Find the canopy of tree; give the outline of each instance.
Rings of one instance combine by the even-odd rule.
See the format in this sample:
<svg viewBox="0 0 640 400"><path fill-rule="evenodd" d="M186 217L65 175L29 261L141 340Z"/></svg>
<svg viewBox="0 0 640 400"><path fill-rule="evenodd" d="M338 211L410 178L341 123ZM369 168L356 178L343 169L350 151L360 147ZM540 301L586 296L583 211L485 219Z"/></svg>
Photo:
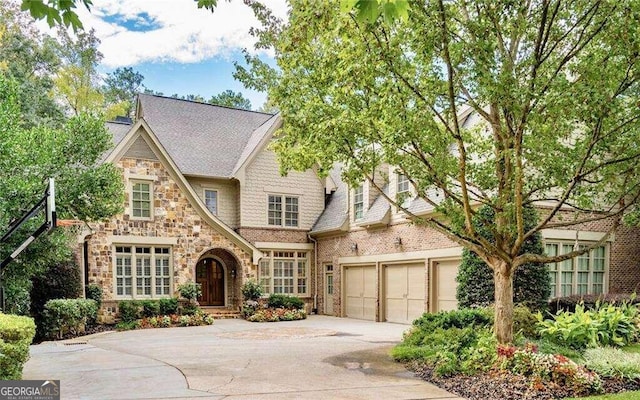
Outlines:
<svg viewBox="0 0 640 400"><path fill-rule="evenodd" d="M341 11L338 2L292 1L288 22L283 24L258 2L249 2L264 26L256 31L258 48L274 48L279 69L273 69L254 56L246 55L248 67L239 66L235 75L251 88L268 91L269 98L280 110L285 121L275 148L284 171L315 166L326 172L336 161L345 164L344 177L353 185L372 178L380 165L391 164L409 178L419 197L435 208L435 213L415 219L430 226L476 254L493 269L495 283L496 335L501 343L512 340L513 272L529 262L557 262L590 251L588 247L555 258L521 251L526 240L547 228L581 228L581 224L607 220L612 232L623 217L637 213L636 203L640 195L640 110L638 106L640 51L640 2L629 0L615 1L453 1L435 0L410 2L406 18L359 18L353 13ZM491 208L496 220L490 224L490 240L478 233L472 222L481 203ZM540 221L529 229L524 224L524 208L533 205L542 208ZM479 121L471 127L463 126L461 117L470 113Z"/></svg>

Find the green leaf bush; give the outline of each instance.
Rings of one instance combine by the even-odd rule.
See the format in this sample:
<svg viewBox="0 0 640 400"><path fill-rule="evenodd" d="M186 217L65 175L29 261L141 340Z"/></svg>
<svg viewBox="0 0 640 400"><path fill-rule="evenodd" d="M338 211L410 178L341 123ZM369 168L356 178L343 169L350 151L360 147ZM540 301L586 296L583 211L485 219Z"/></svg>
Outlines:
<svg viewBox="0 0 640 400"><path fill-rule="evenodd" d="M640 354L636 353L628 353L618 348L610 347L598 347L600 348L587 349L584 353L584 362L586 367L604 377L609 377L623 379L635 380L640 379Z"/></svg>
<svg viewBox="0 0 640 400"><path fill-rule="evenodd" d="M29 347L35 335L36 326L33 319L25 316L9 315L0 313L0 380L18 380L22 378L22 371L24 363L28 360L29 354Z"/></svg>
<svg viewBox="0 0 640 400"><path fill-rule="evenodd" d="M89 299L56 299L46 302L43 313L43 323L45 330L45 336L49 338L56 338L61 339L66 333L76 334L80 334L84 332L86 326L94 324L97 318L98 307L96 301Z"/></svg>
<svg viewBox="0 0 640 400"><path fill-rule="evenodd" d="M538 327L541 337L575 349L583 349L601 346L616 346L621 347L638 340L638 309L636 305L624 303L619 306L611 304L597 304L595 308L587 311L582 304L578 304L574 312L560 312L551 319L544 320L541 313L538 314Z"/></svg>
<svg viewBox="0 0 640 400"><path fill-rule="evenodd" d="M298 297L280 294L271 294L268 299L267 303L270 308L298 309L303 309L305 304L303 300Z"/></svg>

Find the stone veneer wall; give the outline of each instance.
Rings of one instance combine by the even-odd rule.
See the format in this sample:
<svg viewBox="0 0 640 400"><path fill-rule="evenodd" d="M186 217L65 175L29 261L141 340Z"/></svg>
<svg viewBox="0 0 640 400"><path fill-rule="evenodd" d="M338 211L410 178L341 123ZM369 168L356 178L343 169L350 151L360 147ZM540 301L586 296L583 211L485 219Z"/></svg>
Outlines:
<svg viewBox="0 0 640 400"><path fill-rule="evenodd" d="M200 216L161 162L146 160L123 158L116 165L122 169L125 178L130 175L154 177L153 188L153 201L154 217L153 221L132 220L127 213L130 193L126 193L126 206L125 213L116 216L107 221L91 225L95 233L88 238L89 244L88 258L90 275L89 282L98 284L103 288L106 307L111 307L116 299L114 293L114 284L113 247L108 241L109 235L125 235L154 238L177 238L177 244L172 246L173 278L172 284L174 292L179 284L194 280L196 263L208 251L215 248L224 249L234 256L239 265L236 281L238 289L246 279L255 278L257 271L249 254L204 221ZM238 300L238 294L228 290L227 304L232 305L232 301ZM226 277L231 283L232 277L228 272Z"/></svg>

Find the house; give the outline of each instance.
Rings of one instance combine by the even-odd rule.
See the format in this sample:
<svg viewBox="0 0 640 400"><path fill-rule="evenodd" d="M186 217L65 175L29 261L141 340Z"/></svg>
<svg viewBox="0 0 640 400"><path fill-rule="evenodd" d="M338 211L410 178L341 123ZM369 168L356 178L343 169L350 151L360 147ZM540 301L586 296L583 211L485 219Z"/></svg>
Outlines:
<svg viewBox="0 0 640 400"><path fill-rule="evenodd" d="M240 287L249 279L257 279L268 293L286 293L304 298L308 311L370 320L408 323L424 312L456 308L455 281L462 248L431 228L416 225L368 183L350 189L341 179L338 165L323 179L313 171L293 172L281 177L275 155L268 146L281 122L280 116L150 95L140 95L134 123L108 123L116 147L105 158L121 169L126 189L124 213L97 224L81 235L82 251L78 253L85 271L85 282L101 284L104 292L104 313L114 313L117 300L158 298L172 296L180 284L191 281L201 283L203 291L200 304L236 310L242 302ZM551 270L555 294L618 292L631 292L640 284L640 229L623 228L603 246L578 259L560 263ZM407 179L389 165L380 166L379 185L391 199L402 195L409 210L418 216L434 210L414 195ZM543 232L548 252L564 252L573 247L577 235L580 242L599 240L607 229L602 223L595 223L578 231L550 230Z"/></svg>

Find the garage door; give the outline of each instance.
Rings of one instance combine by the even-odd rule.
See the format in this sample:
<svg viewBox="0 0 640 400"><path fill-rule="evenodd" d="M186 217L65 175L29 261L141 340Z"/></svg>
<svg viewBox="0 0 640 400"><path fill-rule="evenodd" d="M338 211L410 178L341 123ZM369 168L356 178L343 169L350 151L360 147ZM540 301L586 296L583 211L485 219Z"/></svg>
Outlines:
<svg viewBox="0 0 640 400"><path fill-rule="evenodd" d="M345 311L347 317L368 320L375 320L376 316L376 270L375 266L352 266L350 267L345 267Z"/></svg>
<svg viewBox="0 0 640 400"><path fill-rule="evenodd" d="M457 309L456 289L457 285L456 278L461 260L447 260L445 261L434 262L435 287L434 290L434 304L435 308L431 310L435 312L441 311L445 311Z"/></svg>
<svg viewBox="0 0 640 400"><path fill-rule="evenodd" d="M426 288L425 279L426 271L424 263L416 264L386 266L384 274L385 300L385 317L386 321L400 323L411 323L425 312L425 304Z"/></svg>

